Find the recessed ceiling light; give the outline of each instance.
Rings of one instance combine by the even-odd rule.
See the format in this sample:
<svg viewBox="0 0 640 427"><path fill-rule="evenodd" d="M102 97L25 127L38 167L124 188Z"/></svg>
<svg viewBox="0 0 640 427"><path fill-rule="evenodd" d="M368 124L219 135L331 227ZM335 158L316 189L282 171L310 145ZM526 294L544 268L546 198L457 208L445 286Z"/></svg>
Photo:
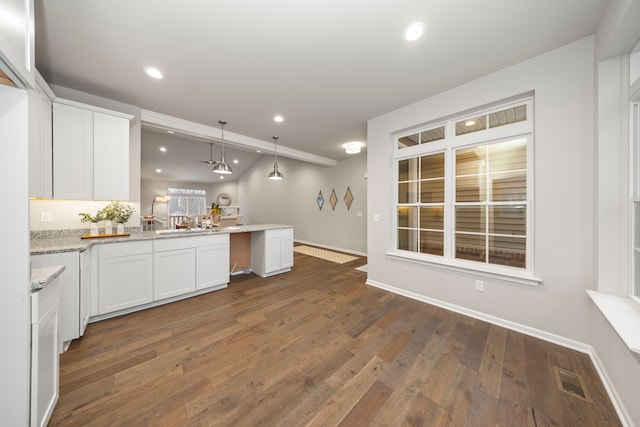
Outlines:
<svg viewBox="0 0 640 427"><path fill-rule="evenodd" d="M238 164L239 163L238 159L234 159L233 162L234 164Z"/></svg>
<svg viewBox="0 0 640 427"><path fill-rule="evenodd" d="M426 29L426 25L423 23L413 23L407 27L404 33L404 37L406 41L414 41L420 38L424 33Z"/></svg>
<svg viewBox="0 0 640 427"><path fill-rule="evenodd" d="M224 175L220 175L220 179L225 179Z"/></svg>
<svg viewBox="0 0 640 427"><path fill-rule="evenodd" d="M256 150L257 153L261 153L261 150Z"/></svg>
<svg viewBox="0 0 640 427"><path fill-rule="evenodd" d="M469 120L464 123L467 127L473 126L477 123L473 120Z"/></svg>
<svg viewBox="0 0 640 427"><path fill-rule="evenodd" d="M175 132L171 130L167 130L167 133L172 134L176 133Z"/></svg>
<svg viewBox="0 0 640 427"><path fill-rule="evenodd" d="M160 173L163 171L160 169L156 169L156 173Z"/></svg>
<svg viewBox="0 0 640 427"><path fill-rule="evenodd" d="M162 79L163 77L162 73L156 68L152 67L145 67L144 70L146 73L148 75L153 78L158 79Z"/></svg>
<svg viewBox="0 0 640 427"><path fill-rule="evenodd" d="M280 123L281 123L285 120L284 119L281 115L277 115L274 117L274 121Z"/></svg>
<svg viewBox="0 0 640 427"><path fill-rule="evenodd" d="M161 147L158 149L162 152L166 152L167 151L166 147Z"/></svg>

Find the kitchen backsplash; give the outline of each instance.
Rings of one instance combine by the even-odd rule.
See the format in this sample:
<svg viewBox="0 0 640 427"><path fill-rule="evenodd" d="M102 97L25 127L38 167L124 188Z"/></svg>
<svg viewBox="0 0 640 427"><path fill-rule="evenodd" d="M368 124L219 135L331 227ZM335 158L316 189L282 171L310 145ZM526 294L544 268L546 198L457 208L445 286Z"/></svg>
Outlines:
<svg viewBox="0 0 640 427"><path fill-rule="evenodd" d="M70 200L45 200L35 199L30 201L30 231L36 231L57 230L61 232L67 230L89 230L89 225L80 221L79 212L86 212L94 214L112 201L92 201ZM134 202L125 202L135 209L134 213L125 225L129 230L133 227L140 227L140 203Z"/></svg>

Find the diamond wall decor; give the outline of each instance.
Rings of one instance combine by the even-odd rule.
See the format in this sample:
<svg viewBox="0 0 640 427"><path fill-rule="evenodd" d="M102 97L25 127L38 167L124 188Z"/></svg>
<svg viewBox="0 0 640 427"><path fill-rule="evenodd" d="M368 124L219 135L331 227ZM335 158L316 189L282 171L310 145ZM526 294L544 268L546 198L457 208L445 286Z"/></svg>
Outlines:
<svg viewBox="0 0 640 427"><path fill-rule="evenodd" d="M335 211L335 207L338 200L337 196L334 189L332 189L332 192L329 200L333 211L334 209Z"/></svg>
<svg viewBox="0 0 640 427"><path fill-rule="evenodd" d="M323 206L324 202L324 199L321 190L320 190L317 197L316 201L319 208L319 210L321 210Z"/></svg>
<svg viewBox="0 0 640 427"><path fill-rule="evenodd" d="M350 207L354 199L349 187L347 189L344 197L344 201L346 205L348 210L350 210Z"/></svg>

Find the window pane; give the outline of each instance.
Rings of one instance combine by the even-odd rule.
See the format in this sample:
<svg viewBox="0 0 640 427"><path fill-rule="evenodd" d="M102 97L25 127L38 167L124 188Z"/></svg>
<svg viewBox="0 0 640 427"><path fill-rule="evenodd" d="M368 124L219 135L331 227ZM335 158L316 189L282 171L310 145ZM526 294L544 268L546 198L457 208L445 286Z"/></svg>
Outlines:
<svg viewBox="0 0 640 427"><path fill-rule="evenodd" d="M418 234L418 230L398 229L398 249L417 252Z"/></svg>
<svg viewBox="0 0 640 427"><path fill-rule="evenodd" d="M398 161L398 181L418 180L418 159L416 158L409 159Z"/></svg>
<svg viewBox="0 0 640 427"><path fill-rule="evenodd" d="M491 128L502 126L526 120L526 105L522 105L515 107L511 108L489 114L489 124Z"/></svg>
<svg viewBox="0 0 640 427"><path fill-rule="evenodd" d="M484 174L479 176L474 176L460 177L456 178L456 202L480 202L486 200L486 178Z"/></svg>
<svg viewBox="0 0 640 427"><path fill-rule="evenodd" d="M525 170L520 172L495 174L490 176L491 184L491 201L522 201L526 200L527 187Z"/></svg>
<svg viewBox="0 0 640 427"><path fill-rule="evenodd" d="M421 203L444 203L444 179L436 179L438 180L421 181Z"/></svg>
<svg viewBox="0 0 640 427"><path fill-rule="evenodd" d="M420 135L418 134L415 134L407 136L399 138L398 139L398 149L414 146L419 144L419 139Z"/></svg>
<svg viewBox="0 0 640 427"><path fill-rule="evenodd" d="M456 136L461 135L478 131L486 129L486 116L485 115L477 117L463 120L463 121L456 122L455 126L456 130Z"/></svg>
<svg viewBox="0 0 640 427"><path fill-rule="evenodd" d="M489 172L494 172L518 170L526 170L526 139L522 138L518 139L489 145L488 149L489 153Z"/></svg>
<svg viewBox="0 0 640 427"><path fill-rule="evenodd" d="M521 268L526 268L526 239L522 238L502 237L493 237L489 237L489 263L493 264L504 265Z"/></svg>
<svg viewBox="0 0 640 427"><path fill-rule="evenodd" d="M486 146L480 146L471 148L456 150L456 175L459 176L463 175L482 174L486 172Z"/></svg>
<svg viewBox="0 0 640 427"><path fill-rule="evenodd" d="M445 156L444 152L432 155L426 156L421 157L421 173L420 175L421 179L435 178L439 178L444 177L445 173L444 164Z"/></svg>
<svg viewBox="0 0 640 427"><path fill-rule="evenodd" d="M459 232L463 231L467 232L486 233L486 218L485 214L486 208L483 206L458 206L456 209L456 231Z"/></svg>
<svg viewBox="0 0 640 427"><path fill-rule="evenodd" d="M420 136L422 144L431 142L444 139L445 137L445 125L437 128L431 129L421 132Z"/></svg>
<svg viewBox="0 0 640 427"><path fill-rule="evenodd" d="M473 235L461 233L456 233L456 258L482 262L486 262L486 236L482 235Z"/></svg>
<svg viewBox="0 0 640 427"><path fill-rule="evenodd" d="M435 255L444 256L444 233L435 231L420 231L420 252Z"/></svg>
<svg viewBox="0 0 640 427"><path fill-rule="evenodd" d="M398 227L408 227L417 228L418 224L417 220L418 208L414 207L398 207Z"/></svg>
<svg viewBox="0 0 640 427"><path fill-rule="evenodd" d="M489 216L490 220L489 225L489 232L493 234L503 234L517 236L526 236L526 210L524 205L520 205L516 206L489 206Z"/></svg>
<svg viewBox="0 0 640 427"><path fill-rule="evenodd" d="M417 194L418 182L414 181L415 182L402 183L398 184L398 203L417 203Z"/></svg>
<svg viewBox="0 0 640 427"><path fill-rule="evenodd" d="M431 207L424 207L420 208L420 229L430 229L443 230L444 226L443 215L443 208L438 206Z"/></svg>

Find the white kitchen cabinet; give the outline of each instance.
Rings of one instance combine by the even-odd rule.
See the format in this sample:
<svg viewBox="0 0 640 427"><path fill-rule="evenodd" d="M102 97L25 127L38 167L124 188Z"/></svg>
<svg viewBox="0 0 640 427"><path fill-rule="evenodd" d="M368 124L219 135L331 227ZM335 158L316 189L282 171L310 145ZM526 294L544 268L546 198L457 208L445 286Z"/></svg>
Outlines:
<svg viewBox="0 0 640 427"><path fill-rule="evenodd" d="M0 9L2 28L0 35L0 68L21 87L33 86L35 62L34 49L34 0L3 0Z"/></svg>
<svg viewBox="0 0 640 427"><path fill-rule="evenodd" d="M191 292L195 291L195 271L196 261L195 248L187 248L174 250L154 251L154 299L155 301Z"/></svg>
<svg viewBox="0 0 640 427"><path fill-rule="evenodd" d="M265 277L290 271L293 264L293 228L286 228L284 229L275 229L252 233L252 242L251 246L252 262L252 269L256 274Z"/></svg>
<svg viewBox="0 0 640 427"><path fill-rule="evenodd" d="M196 247L196 289L217 288L226 288L229 281L229 260L230 256L229 235L225 233L213 236L209 236L201 238L200 246Z"/></svg>
<svg viewBox="0 0 640 427"><path fill-rule="evenodd" d="M31 426L46 426L52 414L59 395L59 361L60 345L59 332L60 310L60 281L57 277L44 288L31 294L32 311L31 317L32 329L31 362Z"/></svg>
<svg viewBox="0 0 640 427"><path fill-rule="evenodd" d="M58 199L93 200L93 111L63 104L53 103L53 196Z"/></svg>
<svg viewBox="0 0 640 427"><path fill-rule="evenodd" d="M53 198L52 141L52 103L48 93L51 93L49 88L45 89L46 85L38 74L38 83L35 88L29 91L29 196L41 198Z"/></svg>
<svg viewBox="0 0 640 427"><path fill-rule="evenodd" d="M149 241L138 242L116 243L101 245L99 249L98 284L99 293L98 298L99 314L104 314L153 302L153 244Z"/></svg>
<svg viewBox="0 0 640 427"><path fill-rule="evenodd" d="M129 121L132 116L115 112L107 113L106 110L94 111L92 107L70 101L57 99L53 104L53 197L60 199L93 200L129 200Z"/></svg>
<svg viewBox="0 0 640 427"><path fill-rule="evenodd" d="M91 289L92 271L92 248L88 248L88 249L80 253L79 257L80 265L79 296L79 336L83 336L86 328L89 322L90 314Z"/></svg>
<svg viewBox="0 0 640 427"><path fill-rule="evenodd" d="M60 333L61 341L67 346L71 340L80 337L80 281L79 252L64 252L59 253L36 255L31 256L31 263L32 267L44 267L62 265L66 267L57 279L59 283L60 293ZM63 351L63 347L59 350Z"/></svg>

